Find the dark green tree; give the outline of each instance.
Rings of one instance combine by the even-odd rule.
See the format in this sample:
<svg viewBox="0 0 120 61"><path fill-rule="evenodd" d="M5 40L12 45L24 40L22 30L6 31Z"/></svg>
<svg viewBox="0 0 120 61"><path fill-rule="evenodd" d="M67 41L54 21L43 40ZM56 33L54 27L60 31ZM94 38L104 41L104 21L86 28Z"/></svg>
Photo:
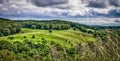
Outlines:
<svg viewBox="0 0 120 61"><path fill-rule="evenodd" d="M51 29L50 28L49 33L52 33L53 30Z"/></svg>
<svg viewBox="0 0 120 61"><path fill-rule="evenodd" d="M36 25L32 25L31 27L32 29L36 29Z"/></svg>
<svg viewBox="0 0 120 61"><path fill-rule="evenodd" d="M35 35L32 35L32 38L35 38Z"/></svg>

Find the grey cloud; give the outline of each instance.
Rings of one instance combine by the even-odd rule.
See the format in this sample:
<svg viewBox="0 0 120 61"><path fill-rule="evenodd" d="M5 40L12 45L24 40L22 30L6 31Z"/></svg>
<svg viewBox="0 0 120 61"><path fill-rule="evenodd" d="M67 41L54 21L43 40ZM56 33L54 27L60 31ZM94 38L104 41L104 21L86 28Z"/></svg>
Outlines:
<svg viewBox="0 0 120 61"><path fill-rule="evenodd" d="M120 17L120 9L113 9L108 12L109 14L107 15L114 17Z"/></svg>
<svg viewBox="0 0 120 61"><path fill-rule="evenodd" d="M4 3L4 0L0 0L0 3Z"/></svg>
<svg viewBox="0 0 120 61"><path fill-rule="evenodd" d="M120 0L109 0L110 5L117 6L117 7L120 6Z"/></svg>
<svg viewBox="0 0 120 61"><path fill-rule="evenodd" d="M8 0L0 0L0 4L8 3L10 1Z"/></svg>
<svg viewBox="0 0 120 61"><path fill-rule="evenodd" d="M100 0L102 1L94 0L90 0L88 3L88 7L92 7L99 8L103 8L107 7L107 2Z"/></svg>
<svg viewBox="0 0 120 61"><path fill-rule="evenodd" d="M120 20L115 20L114 22L120 23Z"/></svg>
<svg viewBox="0 0 120 61"><path fill-rule="evenodd" d="M31 0L31 2L35 5L40 7L51 6L55 5L64 4L68 2L68 0Z"/></svg>
<svg viewBox="0 0 120 61"><path fill-rule="evenodd" d="M83 3L87 3L88 4L88 8L89 7L102 8L107 8L105 7L111 6L120 7L120 0L82 0Z"/></svg>
<svg viewBox="0 0 120 61"><path fill-rule="evenodd" d="M51 7L62 9L70 9L71 7L72 6L64 5L56 5Z"/></svg>

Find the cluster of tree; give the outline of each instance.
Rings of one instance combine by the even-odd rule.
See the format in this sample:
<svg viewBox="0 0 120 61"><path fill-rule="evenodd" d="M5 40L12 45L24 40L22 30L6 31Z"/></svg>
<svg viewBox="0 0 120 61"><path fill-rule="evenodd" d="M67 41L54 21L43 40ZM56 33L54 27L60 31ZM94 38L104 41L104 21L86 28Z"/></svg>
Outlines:
<svg viewBox="0 0 120 61"><path fill-rule="evenodd" d="M30 21L23 21L22 23L24 28L28 28L37 29L43 29L50 30L48 29L59 30L65 30L70 28L70 22L58 20L60 21L57 20L47 21L32 21L28 20Z"/></svg>
<svg viewBox="0 0 120 61"><path fill-rule="evenodd" d="M18 24L13 21L6 19L4 19L0 18L0 37L5 36L12 34L19 33L20 32L20 28L21 28L19 24Z"/></svg>
<svg viewBox="0 0 120 61"><path fill-rule="evenodd" d="M72 28L75 30L80 30L84 32L93 33L93 30L98 30L99 26L90 26L77 23L73 22L66 21L60 20L50 20L46 21L48 20L40 21L31 20L28 20L24 21L16 21L20 23L21 23L24 28L30 28L35 29L39 29L52 30L50 29L55 30L66 30ZM92 29L92 31L90 30L87 29ZM101 27L100 29L102 29Z"/></svg>
<svg viewBox="0 0 120 61"><path fill-rule="evenodd" d="M66 29L74 28L74 30L77 30L78 29L84 32L86 32L88 27L89 30L89 28L92 29L92 27L85 25L73 22L66 21L60 20L50 20L46 21L48 20L40 21L31 20L28 20L24 21L17 21L22 24L24 28L28 28L37 29L44 29L48 30L52 29L55 30L68 30Z"/></svg>

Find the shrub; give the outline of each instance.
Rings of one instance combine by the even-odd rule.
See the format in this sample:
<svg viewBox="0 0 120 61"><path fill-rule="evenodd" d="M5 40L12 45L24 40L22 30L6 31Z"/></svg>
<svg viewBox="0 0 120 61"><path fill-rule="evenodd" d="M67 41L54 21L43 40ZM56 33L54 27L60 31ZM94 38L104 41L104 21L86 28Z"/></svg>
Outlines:
<svg viewBox="0 0 120 61"><path fill-rule="evenodd" d="M25 38L26 38L26 36L22 37Z"/></svg>
<svg viewBox="0 0 120 61"><path fill-rule="evenodd" d="M32 35L32 38L35 38L35 35Z"/></svg>
<svg viewBox="0 0 120 61"><path fill-rule="evenodd" d="M2 35L4 34L0 33L0 37L4 36Z"/></svg>
<svg viewBox="0 0 120 61"><path fill-rule="evenodd" d="M8 37L8 39L10 39L11 40L15 38L13 37Z"/></svg>
<svg viewBox="0 0 120 61"><path fill-rule="evenodd" d="M51 30L50 28L49 33L52 33L52 29Z"/></svg>

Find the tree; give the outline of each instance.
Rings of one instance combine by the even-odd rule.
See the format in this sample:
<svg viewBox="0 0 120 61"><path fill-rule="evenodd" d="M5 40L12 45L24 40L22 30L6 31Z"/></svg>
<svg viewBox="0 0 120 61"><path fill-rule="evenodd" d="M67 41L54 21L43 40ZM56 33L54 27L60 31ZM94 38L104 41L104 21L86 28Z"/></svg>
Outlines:
<svg viewBox="0 0 120 61"><path fill-rule="evenodd" d="M25 38L26 38L26 36L22 37Z"/></svg>
<svg viewBox="0 0 120 61"><path fill-rule="evenodd" d="M83 32L86 32L87 30L85 26L80 26L80 30Z"/></svg>
<svg viewBox="0 0 120 61"><path fill-rule="evenodd" d="M8 37L8 39L10 39L11 40L15 38L13 37Z"/></svg>
<svg viewBox="0 0 120 61"><path fill-rule="evenodd" d="M50 28L49 33L52 33L52 29L51 30Z"/></svg>
<svg viewBox="0 0 120 61"><path fill-rule="evenodd" d="M0 37L4 36L2 35L4 34L0 33Z"/></svg>
<svg viewBox="0 0 120 61"><path fill-rule="evenodd" d="M45 38L40 39L42 40L42 44L45 45L47 42Z"/></svg>
<svg viewBox="0 0 120 61"><path fill-rule="evenodd" d="M36 25L32 25L31 27L32 29L36 29Z"/></svg>
<svg viewBox="0 0 120 61"><path fill-rule="evenodd" d="M73 29L75 32L77 30L74 26Z"/></svg>
<svg viewBox="0 0 120 61"><path fill-rule="evenodd" d="M32 35L32 38L35 38L35 35Z"/></svg>
<svg viewBox="0 0 120 61"><path fill-rule="evenodd" d="M16 32L16 28L10 28L10 30L11 34L17 33Z"/></svg>
<svg viewBox="0 0 120 61"><path fill-rule="evenodd" d="M13 50L13 45L9 42L5 40L4 41L0 41L0 50L4 50L5 49L9 50Z"/></svg>
<svg viewBox="0 0 120 61"><path fill-rule="evenodd" d="M3 29L3 35L6 36L12 33L10 31L8 28L4 28L6 29Z"/></svg>
<svg viewBox="0 0 120 61"><path fill-rule="evenodd" d="M16 33L19 33L21 30L21 28L19 27L16 28Z"/></svg>

